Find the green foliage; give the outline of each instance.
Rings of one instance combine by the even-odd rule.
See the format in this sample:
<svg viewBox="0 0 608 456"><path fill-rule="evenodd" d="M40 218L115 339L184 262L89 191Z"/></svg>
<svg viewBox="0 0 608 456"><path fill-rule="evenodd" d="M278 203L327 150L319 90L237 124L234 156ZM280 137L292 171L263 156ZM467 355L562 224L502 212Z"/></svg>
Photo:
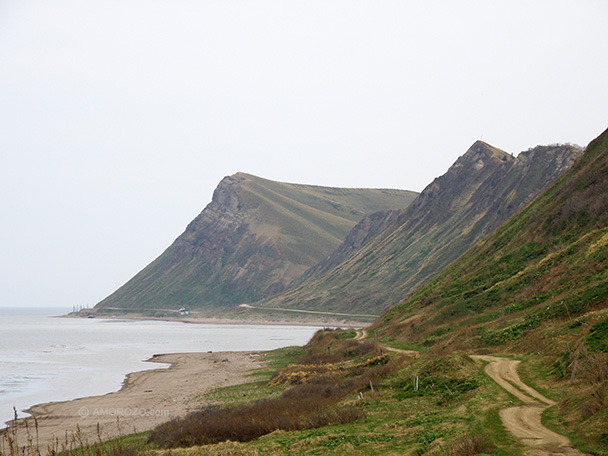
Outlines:
<svg viewBox="0 0 608 456"><path fill-rule="evenodd" d="M355 330L343 330L338 333L338 337L342 340L344 340L353 339L356 335L357 334Z"/></svg>
<svg viewBox="0 0 608 456"><path fill-rule="evenodd" d="M395 385L396 393L395 397L399 400L408 399L414 397L426 396L431 395L440 397L442 401L457 397L475 390L480 386L480 381L474 378L424 377L418 378L418 391L415 390L415 378L404 379Z"/></svg>
<svg viewBox="0 0 608 456"><path fill-rule="evenodd" d="M564 352L556 359L551 369L551 373L560 379L567 377L570 373L568 367L570 363L570 356L569 352Z"/></svg>
<svg viewBox="0 0 608 456"><path fill-rule="evenodd" d="M449 415L442 415L436 412L426 412L418 415L413 419L407 421L406 424L408 427L427 426L446 423L451 423L465 419Z"/></svg>
<svg viewBox="0 0 608 456"><path fill-rule="evenodd" d="M454 430L430 429L432 430L427 430L416 433L416 441L421 444L425 446L429 445L431 443L437 439L456 434Z"/></svg>
<svg viewBox="0 0 608 456"><path fill-rule="evenodd" d="M384 442L391 442L395 437L381 434L379 435L341 435L328 437L319 443L320 445L326 448L336 448L347 443L354 446L359 446L362 444Z"/></svg>
<svg viewBox="0 0 608 456"><path fill-rule="evenodd" d="M590 349L597 351L604 352L608 353L608 318L607 318L593 325L590 330L586 337L586 342Z"/></svg>

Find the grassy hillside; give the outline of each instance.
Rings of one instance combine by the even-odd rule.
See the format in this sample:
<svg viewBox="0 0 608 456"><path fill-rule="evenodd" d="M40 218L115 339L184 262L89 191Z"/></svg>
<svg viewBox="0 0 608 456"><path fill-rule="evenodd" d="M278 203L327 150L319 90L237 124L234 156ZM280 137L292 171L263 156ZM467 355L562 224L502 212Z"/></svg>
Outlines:
<svg viewBox="0 0 608 456"><path fill-rule="evenodd" d="M451 357L453 353L490 352L504 354L524 361L520 370L523 379L554 399L558 404L544 412L543 421L547 427L569 437L574 444L593 454L608 455L608 278L608 130L589 145L585 153L571 169L537 199L402 303L388 310L370 329L381 340L390 345L421 349L429 356Z"/></svg>
<svg viewBox="0 0 608 456"><path fill-rule="evenodd" d="M381 189L345 189L276 182L242 173L224 178L215 191L212 201L165 252L118 290L96 306L98 310L132 309L161 312L165 309L177 309L183 306L191 308L212 308L251 302L273 295L281 291L295 278L325 257L340 244L351 228L363 217L377 211L406 208L417 195L413 192Z"/></svg>
<svg viewBox="0 0 608 456"><path fill-rule="evenodd" d="M409 207L400 213L389 212L366 218L355 227L341 246L327 258L303 275L298 285L264 303L265 307L292 308L323 311L379 313L402 299L418 286L440 271L530 201L567 169L582 151L571 146L538 147L521 154L516 158L479 140L443 175L430 184Z"/></svg>
<svg viewBox="0 0 608 456"><path fill-rule="evenodd" d="M606 307L608 302L608 132L604 134L590 144L586 152L571 169L537 199L402 303L390 309L373 326L379 333L395 340L413 342L427 339L432 335L437 342L473 347L498 345L517 340L527 332L552 320L573 322L578 317Z"/></svg>

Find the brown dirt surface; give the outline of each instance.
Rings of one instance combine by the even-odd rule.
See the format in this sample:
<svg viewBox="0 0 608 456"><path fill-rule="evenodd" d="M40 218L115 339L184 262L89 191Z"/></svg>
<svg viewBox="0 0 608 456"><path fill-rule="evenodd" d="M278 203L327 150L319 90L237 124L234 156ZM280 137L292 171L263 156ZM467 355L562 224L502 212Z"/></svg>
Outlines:
<svg viewBox="0 0 608 456"><path fill-rule="evenodd" d="M402 354L416 358L420 358L420 352L413 350L407 350L390 347L385 345L381 345L381 347L389 351ZM362 341L368 337L368 331L364 329L356 330L356 335L354 340Z"/></svg>
<svg viewBox="0 0 608 456"><path fill-rule="evenodd" d="M500 416L504 427L527 446L526 455L531 456L547 456L551 455L560 456L581 456L585 454L573 448L569 438L552 431L542 425L541 418L543 411L552 406L557 404L522 382L517 372L517 366L521 361L492 356L472 355L472 359L488 362L484 370L496 383L522 401L525 405L507 408L500 411Z"/></svg>

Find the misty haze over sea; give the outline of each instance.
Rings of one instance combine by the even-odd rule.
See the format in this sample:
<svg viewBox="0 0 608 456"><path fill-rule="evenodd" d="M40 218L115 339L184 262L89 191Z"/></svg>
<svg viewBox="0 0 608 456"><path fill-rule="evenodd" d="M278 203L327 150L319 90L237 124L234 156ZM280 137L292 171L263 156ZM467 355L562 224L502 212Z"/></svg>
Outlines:
<svg viewBox="0 0 608 456"><path fill-rule="evenodd" d="M251 350L268 350L285 346L305 344L318 328L312 327L284 326L187 324L176 322L69 318L52 318L72 310L65 308L0 308L0 423L12 419L14 405L20 416L24 416L23 410L38 403L67 400L85 396L104 394L120 388L126 374L136 371L159 368L163 365L143 362L154 354L194 352Z"/></svg>

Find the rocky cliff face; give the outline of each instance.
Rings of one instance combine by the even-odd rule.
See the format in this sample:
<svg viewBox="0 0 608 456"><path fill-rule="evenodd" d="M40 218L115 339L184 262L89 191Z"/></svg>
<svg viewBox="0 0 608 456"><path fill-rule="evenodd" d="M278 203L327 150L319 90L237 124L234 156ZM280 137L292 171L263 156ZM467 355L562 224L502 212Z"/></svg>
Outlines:
<svg viewBox="0 0 608 456"><path fill-rule="evenodd" d="M273 295L284 290L292 281L335 249L354 225L362 218L378 210L406 208L418 194L412 192L397 190L342 189L276 182L241 173L222 179L215 191L211 202L188 226L183 234L158 258L117 291L98 304L97 308L172 309L184 306L213 308L251 302Z"/></svg>
<svg viewBox="0 0 608 456"><path fill-rule="evenodd" d="M375 226L373 236L364 236L365 227L375 216L354 228L340 247L326 260L308 272L304 282L267 302L269 306L348 312L378 313L400 301L419 285L437 273L528 203L568 168L583 151L570 146L540 147L522 153L516 158L479 140L449 168L446 174L434 180L407 209L385 218L385 214L378 214L377 219L386 221Z"/></svg>
<svg viewBox="0 0 608 456"><path fill-rule="evenodd" d="M212 271L219 271L222 266L232 247L243 243L252 236L245 218L245 209L237 191L238 185L242 182L243 177L236 175L224 178L214 192L212 200L205 210L190 223L183 234L176 240L172 250L172 260L177 263L185 258L199 260L206 264Z"/></svg>

